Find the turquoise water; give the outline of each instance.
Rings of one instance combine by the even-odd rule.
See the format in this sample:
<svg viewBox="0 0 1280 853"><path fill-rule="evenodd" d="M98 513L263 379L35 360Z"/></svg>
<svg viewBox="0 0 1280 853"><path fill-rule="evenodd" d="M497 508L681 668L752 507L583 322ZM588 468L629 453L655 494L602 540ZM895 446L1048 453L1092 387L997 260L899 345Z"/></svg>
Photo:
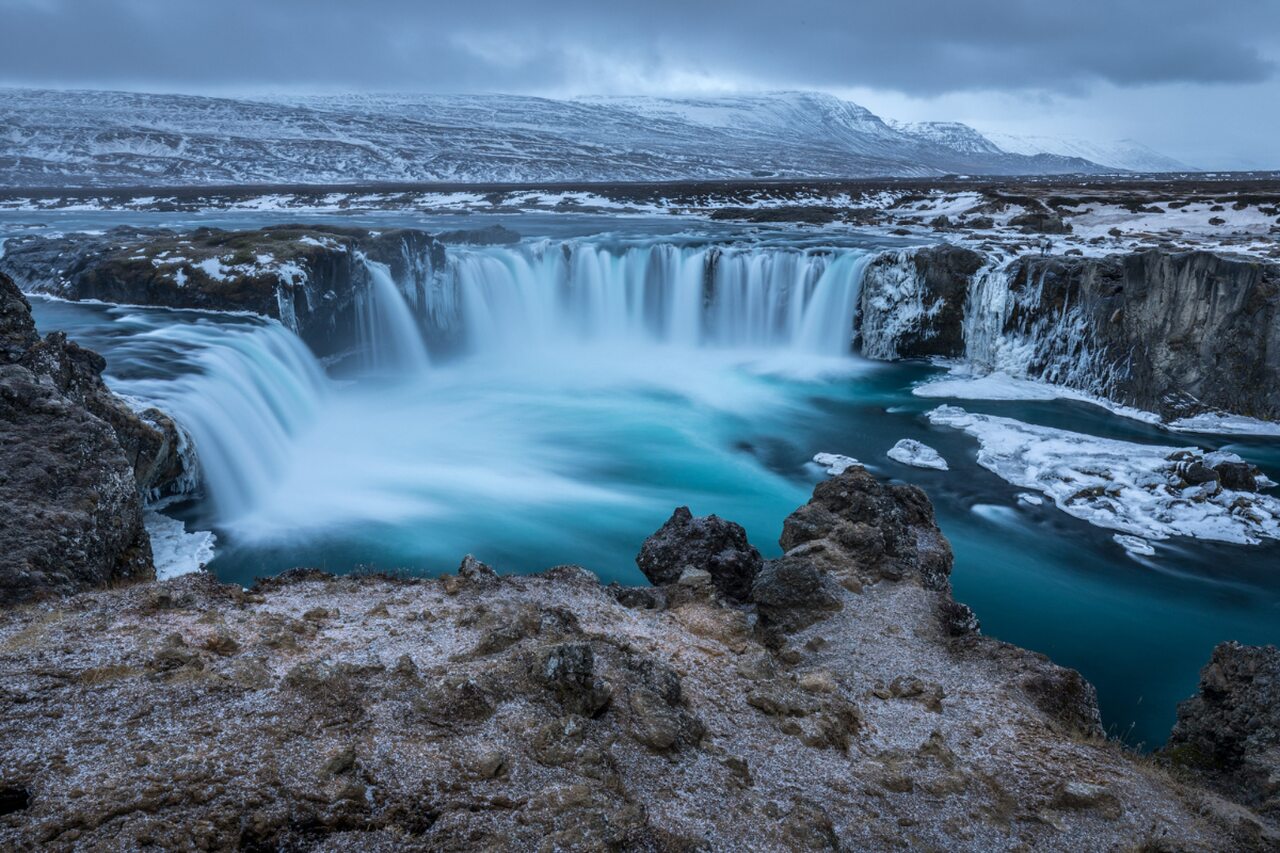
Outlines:
<svg viewBox="0 0 1280 853"><path fill-rule="evenodd" d="M881 476L916 483L928 492L956 552L955 597L975 607L986 633L1048 654L1060 663L1078 668L1097 686L1108 730L1132 744L1158 745L1169 733L1176 702L1195 691L1198 670L1220 640L1280 641L1280 546L1226 546L1187 539L1161 543L1156 559L1130 559L1105 531L1053 509L1018 504L1018 490L975 464L976 441L955 430L929 424L922 414L943 401L912 397L910 386L940 372L926 363L889 364L777 350L611 346L597 342L548 347L519 358L477 356L434 364L423 376L337 381L316 398L314 417L289 438L250 514L232 519L205 500L173 508L192 526L213 528L220 538L212 570L240 584L299 564L346 572L357 567L425 573L451 571L468 551L506 571L533 571L567 561L586 565L607 580L643 582L632 560L641 543L680 503L741 522L762 552L776 554L781 523L824 475L809 461L816 452L844 453L865 461ZM43 330L61 329L107 356L111 381L128 393L190 373L199 346L173 329L203 322L229 336L251 321L174 312L36 301L37 319ZM1079 402L958 402L967 409L1106 437L1145 443L1230 447L1280 481L1280 441L1178 436ZM948 473L912 468L889 460L884 453L901 438L915 438L937 449L952 465ZM523 219L512 226L529 234L538 220ZM806 231L794 240L811 244L820 238ZM768 231L769 243L785 241L785 233ZM554 218L555 228L571 230L568 218ZM581 232L604 226L578 222Z"/></svg>

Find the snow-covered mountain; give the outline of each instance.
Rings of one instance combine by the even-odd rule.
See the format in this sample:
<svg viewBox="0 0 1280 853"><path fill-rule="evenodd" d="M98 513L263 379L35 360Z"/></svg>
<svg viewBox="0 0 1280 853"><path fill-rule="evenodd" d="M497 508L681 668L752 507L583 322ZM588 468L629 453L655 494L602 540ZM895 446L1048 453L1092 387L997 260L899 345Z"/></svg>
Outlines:
<svg viewBox="0 0 1280 853"><path fill-rule="evenodd" d="M381 182L560 182L822 177L935 176L946 174L1052 174L1105 171L1095 160L1055 152L1003 151L966 126L944 123L892 126L860 106L829 95L801 92L698 98L598 97L558 100L524 96L362 95L238 99L120 92L0 89L0 187L168 186L234 184L343 184Z"/></svg>
<svg viewBox="0 0 1280 853"><path fill-rule="evenodd" d="M1141 172L1165 172L1196 171L1196 169L1158 152L1138 142L1128 139L1111 142L1099 142L1072 137L1027 136L992 132L983 132L984 137L1006 152L1025 155L1050 154L1082 158L1118 170Z"/></svg>

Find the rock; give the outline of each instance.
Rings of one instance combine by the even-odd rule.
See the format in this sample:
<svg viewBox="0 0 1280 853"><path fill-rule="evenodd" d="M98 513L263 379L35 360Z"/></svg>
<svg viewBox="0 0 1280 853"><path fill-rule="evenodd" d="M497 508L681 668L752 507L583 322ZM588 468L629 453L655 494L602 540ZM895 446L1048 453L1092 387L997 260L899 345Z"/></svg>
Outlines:
<svg viewBox="0 0 1280 853"><path fill-rule="evenodd" d="M1199 694L1179 704L1175 727L1162 753L1174 762L1202 773L1236 799L1280 816L1280 649L1275 646L1248 646L1228 641L1215 647L1210 661L1201 671Z"/></svg>
<svg viewBox="0 0 1280 853"><path fill-rule="evenodd" d="M561 705L571 712L591 716L600 712L608 703L612 694L612 688L608 683L596 676L594 669L594 655L590 645L583 643L569 643L554 646L543 656L539 669L539 674L544 685L554 693Z"/></svg>
<svg viewBox="0 0 1280 853"><path fill-rule="evenodd" d="M1032 211L1012 217L1008 224L1012 227L1019 228L1023 233L1036 234L1065 234L1071 231L1070 225L1065 224L1059 215L1047 210Z"/></svg>
<svg viewBox="0 0 1280 853"><path fill-rule="evenodd" d="M1212 468L1223 488L1238 491L1254 492L1258 491L1258 483L1257 479L1259 472L1256 467L1246 462L1223 461L1216 464Z"/></svg>
<svg viewBox="0 0 1280 853"><path fill-rule="evenodd" d="M498 576L492 568L477 559L472 555L468 554L463 559L458 570L458 576L477 586L491 586L497 584L499 580Z"/></svg>
<svg viewBox="0 0 1280 853"><path fill-rule="evenodd" d="M808 626L841 607L839 599L830 589L824 574L807 559L785 556L779 559L766 561L751 586L750 599L755 602L761 616L766 622L778 625L787 631L794 631Z"/></svg>
<svg viewBox="0 0 1280 853"><path fill-rule="evenodd" d="M1117 797L1105 786L1069 780L1061 783L1051 803L1051 807L1059 809L1086 810L1094 811L1109 820L1116 820L1122 816L1123 809Z"/></svg>
<svg viewBox="0 0 1280 853"><path fill-rule="evenodd" d="M983 267L984 259L978 252L957 246L943 245L880 254L868 267L862 285L857 331L862 355L882 359L934 356L963 357L965 350L963 328L965 307L972 278Z"/></svg>
<svg viewBox="0 0 1280 853"><path fill-rule="evenodd" d="M150 544L143 526L140 488L162 489L173 468L181 469L172 439L131 412L102 382L103 359L56 334L38 338L26 299L9 278L0 273L0 447L0 504L7 518L0 528L0 606L78 591L89 587L155 577Z"/></svg>
<svg viewBox="0 0 1280 853"><path fill-rule="evenodd" d="M784 522L780 545L788 553L805 544L825 540L833 560L847 560L869 575L893 579L910 578L928 589L949 590L949 576L953 559L950 547L937 527L932 507L924 493L914 486L883 484L863 468L856 467L817 485L809 503L792 513Z"/></svg>
<svg viewBox="0 0 1280 853"><path fill-rule="evenodd" d="M660 585L676 583L686 568L700 569L709 573L717 589L730 600L745 601L750 597L751 585L763 562L759 552L748 543L745 531L741 526L714 515L694 518L687 507L679 507L663 526L645 541L636 559L637 565L650 582Z"/></svg>

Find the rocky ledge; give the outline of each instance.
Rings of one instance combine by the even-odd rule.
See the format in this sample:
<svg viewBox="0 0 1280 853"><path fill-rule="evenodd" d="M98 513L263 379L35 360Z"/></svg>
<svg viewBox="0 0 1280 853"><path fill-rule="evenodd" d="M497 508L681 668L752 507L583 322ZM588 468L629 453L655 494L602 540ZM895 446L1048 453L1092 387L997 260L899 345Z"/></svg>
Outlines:
<svg viewBox="0 0 1280 853"><path fill-rule="evenodd" d="M417 305L426 305L432 269L444 264L445 244L498 244L516 242L520 236L500 226L432 235L416 229L369 230L316 225L282 225L249 231L227 231L205 228L188 232L120 227L99 235L76 234L54 237L28 235L7 239L0 267L27 290L72 299L96 299L116 303L229 311L246 311L277 319L299 334L318 354L332 354L351 346L358 337L362 300L370 289L368 260L386 265L393 278L414 297Z"/></svg>
<svg viewBox="0 0 1280 853"><path fill-rule="evenodd" d="M0 525L0 605L116 582L154 577L151 548L142 523L142 492L161 493L182 474L181 438L175 424L156 408L135 412L105 387L101 374L105 364L100 356L67 340L64 333L37 336L27 300L8 277L0 273L0 504L6 517Z"/></svg>
<svg viewBox="0 0 1280 853"><path fill-rule="evenodd" d="M0 846L15 849L164 849L627 850L932 849L959 850L1264 850L1280 843L1275 824L1102 738L1092 688L1077 674L1034 654L979 635L973 614L949 595L951 553L922 491L883 483L857 466L822 484L783 527L781 559L764 560L734 523L678 510L637 557L655 587L605 586L583 568L563 565L534 576L500 576L471 557L441 579L339 576L298 569L244 591L203 573L0 611Z"/></svg>

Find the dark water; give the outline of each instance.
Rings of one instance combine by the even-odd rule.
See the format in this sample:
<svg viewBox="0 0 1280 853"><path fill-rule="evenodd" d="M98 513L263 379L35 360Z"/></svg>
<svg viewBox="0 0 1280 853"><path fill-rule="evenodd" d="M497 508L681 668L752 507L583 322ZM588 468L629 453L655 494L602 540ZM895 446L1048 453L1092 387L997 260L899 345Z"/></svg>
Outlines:
<svg viewBox="0 0 1280 853"><path fill-rule="evenodd" d="M1183 539L1159 543L1157 556L1140 562L1126 555L1105 531L1046 506L1018 504L1017 489L975 464L977 441L958 431L929 424L923 413L944 401L912 397L910 386L940 371L926 364L885 364L784 353L647 348L642 351L597 346L552 348L534 362L475 359L436 365L423 377L343 383L317 402L313 425L298 431L251 516L230 520L203 502L175 508L192 526L211 527L220 535L214 571L240 583L299 564L346 572L357 566L428 573L450 570L470 551L504 571L530 571L565 562L583 563L607 580L642 581L632 559L642 540L680 504L740 521L763 552L774 555L782 521L823 475L809 460L817 452L840 452L867 462L879 475L918 484L928 492L956 552L955 595L975 608L987 634L1049 654L1056 662L1079 669L1097 686L1108 729L1134 744L1158 745L1169 734L1176 702L1195 692L1198 669L1221 640L1257 643L1280 641L1280 547L1224 545ZM161 385L200 369L197 354L210 340L185 334L197 322L229 335L247 321L175 312L36 302L41 329L61 329L107 356L112 380L126 393L163 395ZM961 402L963 408L1124 441L1231 448L1280 481L1280 440L1180 436L1079 402ZM508 226L554 238L625 229L660 235L689 231L689 224L565 217L514 217ZM915 438L937 449L952 465L948 473L912 468L889 460L884 453L901 438ZM102 228L120 214L67 214L51 227ZM201 224L255 226L276 219L225 213ZM750 232L762 242L786 241L787 231ZM790 233L799 244L822 241L814 232ZM406 213L396 224L422 224Z"/></svg>

